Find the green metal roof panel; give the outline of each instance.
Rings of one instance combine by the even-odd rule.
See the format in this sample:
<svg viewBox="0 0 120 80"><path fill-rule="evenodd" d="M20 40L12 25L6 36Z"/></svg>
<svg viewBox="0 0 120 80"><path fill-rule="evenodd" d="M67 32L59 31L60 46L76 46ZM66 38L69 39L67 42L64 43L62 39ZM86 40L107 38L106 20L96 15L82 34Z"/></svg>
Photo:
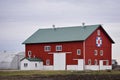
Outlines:
<svg viewBox="0 0 120 80"><path fill-rule="evenodd" d="M35 58L26 58L27 60L32 61L43 61L41 59Z"/></svg>
<svg viewBox="0 0 120 80"><path fill-rule="evenodd" d="M54 28L44 29L40 29L37 31L26 40L22 43L24 44L39 43L44 43L55 42L59 42L74 41L82 41L88 38L100 25L91 25L87 26L83 26L85 27L80 26L68 27L58 28L52 29Z"/></svg>
<svg viewBox="0 0 120 80"><path fill-rule="evenodd" d="M21 60L21 61L25 59L29 60L30 61L43 61L41 59L37 58L24 58L22 59Z"/></svg>

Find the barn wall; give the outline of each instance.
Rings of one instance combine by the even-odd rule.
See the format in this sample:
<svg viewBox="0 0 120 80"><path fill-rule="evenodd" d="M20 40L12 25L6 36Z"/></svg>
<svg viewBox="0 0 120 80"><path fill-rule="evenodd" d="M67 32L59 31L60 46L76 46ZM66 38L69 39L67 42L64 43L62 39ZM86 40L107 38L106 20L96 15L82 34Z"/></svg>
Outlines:
<svg viewBox="0 0 120 80"><path fill-rule="evenodd" d="M94 60L97 59L98 63L99 66L99 60L109 60L109 65L111 65L111 51L112 47L111 49L112 45L112 44L106 33L105 33L101 27L100 27L94 32L93 33L90 37L89 35L89 39L88 37L87 40L85 42L85 47L86 45L85 50L85 54L86 52L85 57L85 64L88 65L88 59L91 59L91 65L94 65ZM102 39L102 46L101 47L97 47L96 44L96 37L98 37L97 32L97 30L100 30L100 36ZM98 55L95 56L94 54L94 50L97 50L98 51ZM103 50L103 54L104 53L102 57L100 54L100 50Z"/></svg>
<svg viewBox="0 0 120 80"><path fill-rule="evenodd" d="M78 65L67 65L67 70L78 70Z"/></svg>
<svg viewBox="0 0 120 80"><path fill-rule="evenodd" d="M66 61L66 65L75 65L76 64L77 66L78 62L78 61L72 59L82 59L83 57L83 52L82 48L83 50L82 42L63 42L61 43L51 43L37 44L26 44L26 57L28 57L28 54L27 53L29 50L32 51L32 57L34 57L34 56L43 60L43 64L46 65L46 60L49 59L50 59L50 65L53 65L53 55L51 54L48 53L56 53L56 45L62 45L62 51L59 52L71 52L71 54L66 54L67 60ZM51 51L47 52L44 51L44 46L51 46ZM81 49L81 55L77 55L77 49Z"/></svg>
<svg viewBox="0 0 120 80"><path fill-rule="evenodd" d="M54 70L54 69L53 65L48 65L50 66L44 65L43 68L43 70Z"/></svg>
<svg viewBox="0 0 120 80"><path fill-rule="evenodd" d="M112 68L112 66L108 65L110 66L103 65L105 66L100 67L100 70L111 70Z"/></svg>
<svg viewBox="0 0 120 80"><path fill-rule="evenodd" d="M85 68L87 70L99 70L99 65L86 65Z"/></svg>

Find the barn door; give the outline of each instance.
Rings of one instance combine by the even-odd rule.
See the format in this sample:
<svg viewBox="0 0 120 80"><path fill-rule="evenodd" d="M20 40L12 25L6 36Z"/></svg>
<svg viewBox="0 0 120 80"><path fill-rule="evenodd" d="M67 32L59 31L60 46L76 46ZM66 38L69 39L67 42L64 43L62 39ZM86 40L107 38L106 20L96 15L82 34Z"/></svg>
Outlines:
<svg viewBox="0 0 120 80"><path fill-rule="evenodd" d="M54 70L65 70L66 64L66 54L64 53L54 53Z"/></svg>
<svg viewBox="0 0 120 80"><path fill-rule="evenodd" d="M84 66L83 63L84 63L83 59L79 59L78 62L78 70L84 70L83 67Z"/></svg>

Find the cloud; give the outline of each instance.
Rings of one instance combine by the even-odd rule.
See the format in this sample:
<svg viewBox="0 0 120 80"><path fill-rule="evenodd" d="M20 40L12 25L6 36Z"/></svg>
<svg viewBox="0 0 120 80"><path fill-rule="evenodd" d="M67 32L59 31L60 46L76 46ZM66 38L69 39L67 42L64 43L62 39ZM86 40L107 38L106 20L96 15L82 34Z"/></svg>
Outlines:
<svg viewBox="0 0 120 80"><path fill-rule="evenodd" d="M120 7L119 2L120 4L120 0L0 0L0 40L4 41L5 40L10 42L11 41L19 40L19 43L23 41L27 38L38 29L40 28L47 27L53 27L50 25L54 24L57 26L68 26L81 25L82 22L84 22L87 24L95 24L116 23L120 23L120 10L119 12ZM117 36L113 35L116 34L116 33L110 30L107 30L113 32L111 36L115 36L115 40ZM1 41L0 45L2 43ZM4 44L6 44L5 41ZM119 29L118 27L117 29ZM17 41L16 43L18 43Z"/></svg>
<svg viewBox="0 0 120 80"><path fill-rule="evenodd" d="M99 21L108 22L118 22L120 19L119 15L120 13L118 10L120 7L118 4L118 0L112 1L114 0L89 0L91 1L85 0L50 0L10 0L4 1L2 0L0 8L0 22L13 22L20 21L18 22L24 21L29 22L27 21L32 22L50 22L52 23L56 21L57 22L67 22L67 21L71 23L72 18L75 22L75 20L82 21L94 22L96 21L101 22Z"/></svg>

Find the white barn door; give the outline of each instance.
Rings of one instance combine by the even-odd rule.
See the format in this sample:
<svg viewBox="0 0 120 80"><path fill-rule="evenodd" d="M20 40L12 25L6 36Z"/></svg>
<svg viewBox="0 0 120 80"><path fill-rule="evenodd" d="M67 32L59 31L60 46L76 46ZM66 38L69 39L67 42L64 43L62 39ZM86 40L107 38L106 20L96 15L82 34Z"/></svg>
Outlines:
<svg viewBox="0 0 120 80"><path fill-rule="evenodd" d="M78 70L84 70L84 66L83 68L84 64L83 66L84 62L83 59L79 59L78 62Z"/></svg>
<svg viewBox="0 0 120 80"><path fill-rule="evenodd" d="M53 62L54 66L54 70L65 70L66 66L66 54L64 53L54 53L54 64Z"/></svg>

